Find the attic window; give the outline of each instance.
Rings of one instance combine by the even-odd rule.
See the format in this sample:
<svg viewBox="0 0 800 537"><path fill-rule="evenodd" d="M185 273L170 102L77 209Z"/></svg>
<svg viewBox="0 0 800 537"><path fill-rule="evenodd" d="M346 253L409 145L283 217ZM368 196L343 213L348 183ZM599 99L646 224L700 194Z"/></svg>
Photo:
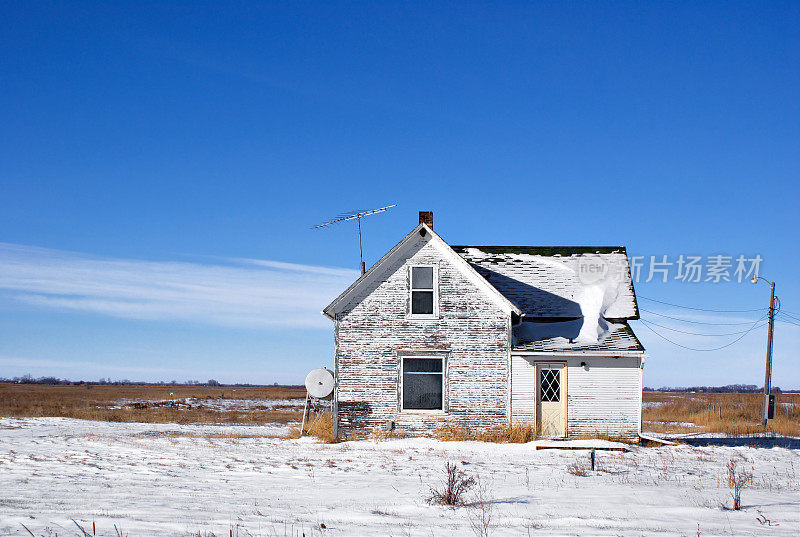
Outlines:
<svg viewBox="0 0 800 537"><path fill-rule="evenodd" d="M411 284L410 311L411 315L430 316L435 315L435 268L432 266L411 266Z"/></svg>

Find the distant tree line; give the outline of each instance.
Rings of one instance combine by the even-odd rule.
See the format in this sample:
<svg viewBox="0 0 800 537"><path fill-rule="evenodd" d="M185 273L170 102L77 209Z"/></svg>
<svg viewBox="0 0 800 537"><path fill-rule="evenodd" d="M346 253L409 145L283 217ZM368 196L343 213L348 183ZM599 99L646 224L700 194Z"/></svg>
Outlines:
<svg viewBox="0 0 800 537"><path fill-rule="evenodd" d="M723 386L702 386L680 387L662 387L658 388L644 387L642 391L649 392L683 392L706 393L761 393L764 388L751 384L732 384ZM780 387L772 387L772 393L783 393ZM788 390L789 393L793 392L798 390Z"/></svg>
<svg viewBox="0 0 800 537"><path fill-rule="evenodd" d="M0 376L0 383L34 384L55 385L107 385L124 386L128 385L143 386L196 386L219 387L251 387L282 386L278 383L268 384L260 384L240 383L230 384L222 383L214 379L210 379L204 382L196 380L188 380L183 382L179 382L175 380L154 382L132 381L127 379L117 380L113 380L110 378L101 378L97 381L92 381L61 379L56 377L46 376L35 378L29 374L20 377L6 378Z"/></svg>
<svg viewBox="0 0 800 537"><path fill-rule="evenodd" d="M128 385L143 386L196 386L219 387L253 387L282 386L278 383L264 384L237 383L233 384L221 383L213 378L203 382L196 380L187 380L181 383L175 380L154 382L132 381L127 379L115 380L108 378L101 378L97 381L71 380L47 376L35 378L28 374L20 377L6 378L0 377L0 383L34 384L53 385L107 385L124 386ZM764 388L751 384L732 384L723 386L659 387L661 388L643 387L644 392L684 392L707 393L760 393ZM799 390L783 390L779 387L772 387L772 393L795 393Z"/></svg>

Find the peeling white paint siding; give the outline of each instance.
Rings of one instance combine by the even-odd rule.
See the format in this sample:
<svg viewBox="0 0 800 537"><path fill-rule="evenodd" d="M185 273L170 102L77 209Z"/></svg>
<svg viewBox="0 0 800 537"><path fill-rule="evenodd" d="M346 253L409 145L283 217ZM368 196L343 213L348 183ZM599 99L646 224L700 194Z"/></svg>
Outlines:
<svg viewBox="0 0 800 537"><path fill-rule="evenodd" d="M384 427L388 421L394 421L397 429L431 435L437 426L446 422L455 422L473 427L506 426L510 414L508 393L510 353L509 316L481 290L466 278L461 270L451 264L428 239L420 237L412 248L410 257L387 267L374 284L366 286L336 317L336 419L338 434L347 437L357 430L360 434ZM445 412L400 411L399 377L400 355L431 354L444 357L446 369L445 388ZM409 293L408 266L419 264L438 266L439 315L437 319L409 319Z"/></svg>
<svg viewBox="0 0 800 537"><path fill-rule="evenodd" d="M551 356L522 356L512 354L512 422L536 424L536 395L535 361L567 361L567 436L600 435L620 436L635 439L641 430L641 404L642 372L640 356L613 357L583 356L573 357ZM581 366L582 361L588 364L588 369Z"/></svg>

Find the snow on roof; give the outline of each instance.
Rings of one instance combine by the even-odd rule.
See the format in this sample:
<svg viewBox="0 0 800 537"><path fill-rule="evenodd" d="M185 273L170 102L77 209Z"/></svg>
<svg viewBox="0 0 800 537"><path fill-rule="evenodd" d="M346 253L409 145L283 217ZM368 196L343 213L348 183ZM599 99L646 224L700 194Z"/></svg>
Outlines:
<svg viewBox="0 0 800 537"><path fill-rule="evenodd" d="M452 246L453 250L466 260L499 291L518 307L529 317L562 317L571 318L584 317L588 319L598 316L609 319L638 319L638 310L625 247L536 247L514 246Z"/></svg>
<svg viewBox="0 0 800 537"><path fill-rule="evenodd" d="M512 332L512 350L517 351L640 351L644 349L630 327L625 323L615 323L600 321L597 325L597 337L585 334L583 319L576 319L562 322L546 322L524 321L513 327Z"/></svg>

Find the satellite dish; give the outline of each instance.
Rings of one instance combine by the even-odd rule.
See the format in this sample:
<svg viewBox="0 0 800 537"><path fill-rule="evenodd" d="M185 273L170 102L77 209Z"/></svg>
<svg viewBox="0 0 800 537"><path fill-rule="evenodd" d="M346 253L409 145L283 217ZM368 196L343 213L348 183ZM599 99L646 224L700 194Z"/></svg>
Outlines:
<svg viewBox="0 0 800 537"><path fill-rule="evenodd" d="M332 372L324 367L319 369L315 369L309 372L305 380L305 385L309 396L320 399L328 397L332 393L334 386L334 377Z"/></svg>

